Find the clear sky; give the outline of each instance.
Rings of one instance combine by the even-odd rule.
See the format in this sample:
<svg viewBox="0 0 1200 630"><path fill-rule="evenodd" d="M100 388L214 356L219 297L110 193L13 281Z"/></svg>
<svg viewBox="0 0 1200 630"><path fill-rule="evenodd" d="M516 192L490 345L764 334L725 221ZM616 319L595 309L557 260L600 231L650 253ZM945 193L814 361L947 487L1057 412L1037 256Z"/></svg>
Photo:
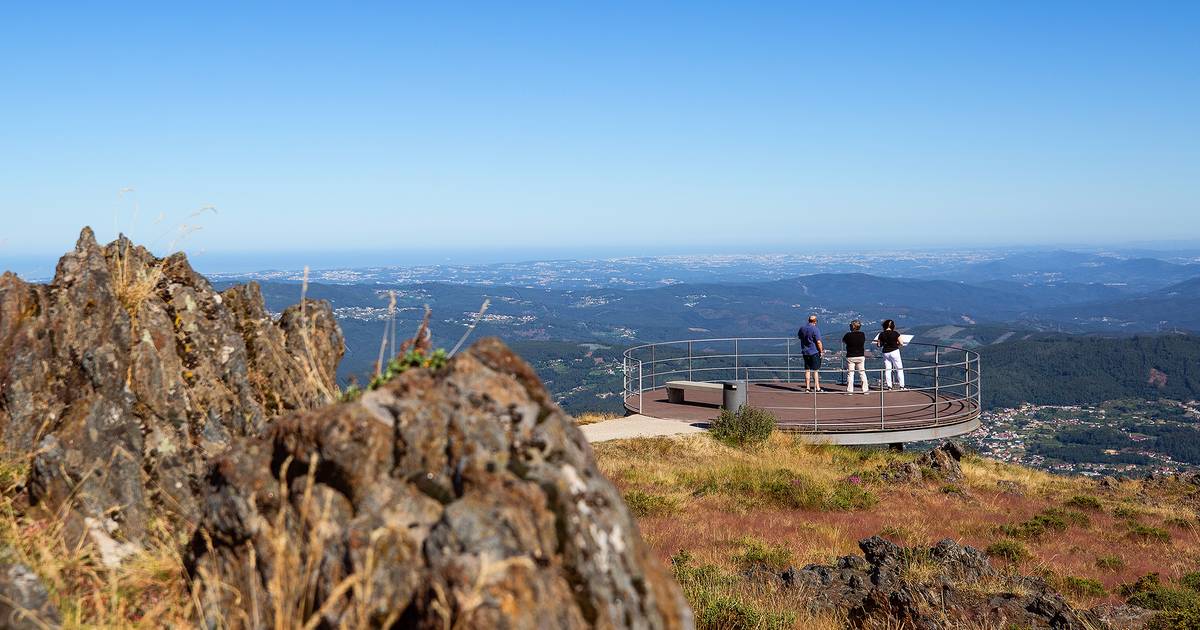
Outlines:
<svg viewBox="0 0 1200 630"><path fill-rule="evenodd" d="M5 3L0 15L0 258L56 255L69 247L81 226L90 223L105 240L119 227L165 249L180 222L204 227L184 241L184 249L228 255L349 251L416 252L463 251L530 252L802 251L852 247L1112 242L1200 238L1200 2L861 3L835 13L800 3L556 4L346 3L157 3ZM189 213L209 204L218 210L188 220Z"/></svg>

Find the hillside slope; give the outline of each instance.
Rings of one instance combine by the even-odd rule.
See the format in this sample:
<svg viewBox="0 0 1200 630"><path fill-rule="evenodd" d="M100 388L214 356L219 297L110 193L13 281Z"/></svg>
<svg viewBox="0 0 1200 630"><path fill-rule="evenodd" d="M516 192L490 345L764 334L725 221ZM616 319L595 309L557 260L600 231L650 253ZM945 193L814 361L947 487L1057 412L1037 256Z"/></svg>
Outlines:
<svg viewBox="0 0 1200 630"><path fill-rule="evenodd" d="M1095 404L1119 398L1164 398L1188 400L1200 397L1200 335L1168 334L1125 338L1048 336L1040 335L979 348L983 375L982 393L985 407L1012 407L1027 401L1042 404Z"/></svg>
<svg viewBox="0 0 1200 630"><path fill-rule="evenodd" d="M601 469L615 481L637 515L648 544L676 571L702 628L784 628L901 627L978 628L1021 627L1099 628L1192 627L1200 618L1200 525L1194 507L1200 495L1197 476L1120 482L1053 475L967 455L955 466L948 458L805 444L778 433L761 446L743 449L726 446L706 435L607 442L595 446Z"/></svg>

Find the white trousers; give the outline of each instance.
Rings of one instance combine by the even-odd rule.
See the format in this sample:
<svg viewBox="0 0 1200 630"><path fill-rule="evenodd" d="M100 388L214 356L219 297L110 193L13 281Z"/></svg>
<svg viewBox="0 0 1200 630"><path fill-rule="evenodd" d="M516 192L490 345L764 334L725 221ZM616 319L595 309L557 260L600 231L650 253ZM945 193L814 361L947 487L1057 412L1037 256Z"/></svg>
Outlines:
<svg viewBox="0 0 1200 630"><path fill-rule="evenodd" d="M898 387L904 387L905 383L903 367L900 350L895 350L883 354L884 362L884 375L885 385L890 388L893 384L893 368L895 369L897 376Z"/></svg>
<svg viewBox="0 0 1200 630"><path fill-rule="evenodd" d="M869 391L868 380L865 369L865 357L847 357L847 369L848 381L847 392L853 392L855 383L855 375L856 371L860 375L862 383L862 390L864 393Z"/></svg>

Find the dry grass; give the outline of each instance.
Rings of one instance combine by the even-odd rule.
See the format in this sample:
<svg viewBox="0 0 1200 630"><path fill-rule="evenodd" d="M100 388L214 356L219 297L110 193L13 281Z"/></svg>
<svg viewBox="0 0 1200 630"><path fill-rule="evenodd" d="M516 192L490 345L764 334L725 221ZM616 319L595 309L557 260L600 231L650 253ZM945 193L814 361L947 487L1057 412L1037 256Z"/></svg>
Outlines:
<svg viewBox="0 0 1200 630"><path fill-rule="evenodd" d="M622 417L621 415L613 413L597 412L586 412L573 417L574 421L577 426L582 426L615 419Z"/></svg>
<svg viewBox="0 0 1200 630"><path fill-rule="evenodd" d="M183 627L192 624L192 609L189 599L189 590L175 534L161 522L151 523L148 544L117 568L108 568L90 545L69 544L63 531L61 518L26 515L16 486L25 480L27 469L23 462L9 460L0 463L0 546L7 553L6 561L25 563L42 578L61 613L64 628L120 628Z"/></svg>
<svg viewBox="0 0 1200 630"><path fill-rule="evenodd" d="M752 450L731 449L702 434L668 438L649 438L608 442L594 445L601 468L622 490L673 497L680 505L670 517L650 516L638 519L646 540L664 561L684 550L696 562L732 575L742 566L735 552L746 537L789 550L793 564L830 563L838 556L859 553L856 541L876 533L905 546L930 546L945 537L983 549L1005 539L1001 527L1026 522L1043 513L1063 519L1064 525L1022 542L1029 554L1011 565L1012 570L1055 578L1077 584L1094 580L1109 594L1097 596L1098 590L1078 588L1064 594L1082 606L1117 600L1116 586L1156 570L1167 580L1174 580L1200 565L1200 533L1188 496L1194 490L1167 483L1150 489L1137 482L1124 482L1102 491L1086 478L1061 476L970 456L963 461L964 480L956 485L962 492L945 493L942 482L890 485L879 481L878 471L894 459L911 459L911 455L805 444L785 435L773 436L763 447ZM820 489L844 487L848 479L857 477L863 489L878 497L878 502L843 510L818 502L793 507L736 481L745 476L761 479L785 473L803 479ZM1153 535L1139 535L1118 507L1137 511L1137 522L1170 535L1165 543ZM715 478L728 482L736 490L728 493L705 491L712 487L695 481ZM915 562L909 569L917 576L931 569ZM739 594L745 586L731 583L726 586Z"/></svg>

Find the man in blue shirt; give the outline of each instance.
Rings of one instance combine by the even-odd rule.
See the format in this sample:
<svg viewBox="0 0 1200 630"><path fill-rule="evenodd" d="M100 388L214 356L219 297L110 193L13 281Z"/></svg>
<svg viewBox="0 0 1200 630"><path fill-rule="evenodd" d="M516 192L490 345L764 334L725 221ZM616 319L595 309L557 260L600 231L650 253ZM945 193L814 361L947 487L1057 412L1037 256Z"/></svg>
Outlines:
<svg viewBox="0 0 1200 630"><path fill-rule="evenodd" d="M808 320L808 324L799 329L798 336L801 342L801 349L805 370L805 391L814 391L813 387L815 378L815 391L821 392L820 377L819 371L824 350L821 333L817 325L817 315L811 314Z"/></svg>

